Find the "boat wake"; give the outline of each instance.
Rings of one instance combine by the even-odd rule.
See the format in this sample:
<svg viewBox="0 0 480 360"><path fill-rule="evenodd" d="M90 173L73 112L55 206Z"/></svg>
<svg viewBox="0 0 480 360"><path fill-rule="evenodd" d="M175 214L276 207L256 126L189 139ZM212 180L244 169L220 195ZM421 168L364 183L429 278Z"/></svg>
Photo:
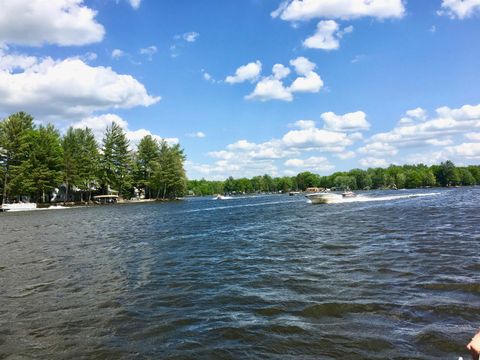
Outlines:
<svg viewBox="0 0 480 360"><path fill-rule="evenodd" d="M431 193L418 193L401 195L379 196L374 196L364 195L360 194L355 197L351 197L345 198L339 195L328 202L330 204L346 203L361 202L384 201L392 201L402 199L414 198L423 197L436 196L440 194L439 192L433 192Z"/></svg>

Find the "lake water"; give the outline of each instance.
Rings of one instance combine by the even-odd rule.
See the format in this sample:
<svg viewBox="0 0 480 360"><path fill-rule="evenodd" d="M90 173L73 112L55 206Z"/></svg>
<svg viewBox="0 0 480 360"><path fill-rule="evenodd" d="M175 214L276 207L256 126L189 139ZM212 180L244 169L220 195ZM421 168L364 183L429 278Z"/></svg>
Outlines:
<svg viewBox="0 0 480 360"><path fill-rule="evenodd" d="M465 345L480 326L480 188L368 192L355 199L326 205L310 205L303 198L280 195L236 198L216 202L210 198L192 199L173 203L145 204L0 214L0 359L40 358L45 359L147 359L450 359L467 358Z"/></svg>

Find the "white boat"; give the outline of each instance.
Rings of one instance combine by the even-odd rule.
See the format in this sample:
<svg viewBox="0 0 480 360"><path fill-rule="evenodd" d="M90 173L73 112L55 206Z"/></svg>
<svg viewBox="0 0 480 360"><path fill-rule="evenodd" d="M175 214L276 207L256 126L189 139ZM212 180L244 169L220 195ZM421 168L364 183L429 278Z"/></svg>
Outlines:
<svg viewBox="0 0 480 360"><path fill-rule="evenodd" d="M11 204L2 204L0 207L2 211L8 212L25 211L36 210L37 208L37 204L35 203L15 203Z"/></svg>
<svg viewBox="0 0 480 360"><path fill-rule="evenodd" d="M225 200L232 199L232 197L228 196L220 195L222 194L218 194L211 199L213 200Z"/></svg>
<svg viewBox="0 0 480 360"><path fill-rule="evenodd" d="M357 196L358 195L351 191L345 191L342 193L342 197L347 198L352 198Z"/></svg>
<svg viewBox="0 0 480 360"><path fill-rule="evenodd" d="M342 197L338 194L336 194L329 192L323 191L325 192L318 192L307 194L304 196L313 204L324 204L336 201Z"/></svg>

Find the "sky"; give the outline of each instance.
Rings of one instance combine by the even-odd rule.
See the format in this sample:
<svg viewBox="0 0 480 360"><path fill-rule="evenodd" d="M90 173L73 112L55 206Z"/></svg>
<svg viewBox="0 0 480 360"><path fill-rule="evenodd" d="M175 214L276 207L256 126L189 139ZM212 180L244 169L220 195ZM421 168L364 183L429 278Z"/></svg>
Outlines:
<svg viewBox="0 0 480 360"><path fill-rule="evenodd" d="M145 134L181 145L187 155L186 168L189 179L220 179L267 174L274 176L294 175L302 171L311 171L323 175L354 168L385 167L391 164L419 163L432 164L450 159L459 165L480 164L480 0L181 0L0 0L0 118L18 111L30 112L39 124L52 123L64 133L69 126L92 128L100 144L105 127L115 120L125 131L133 149Z"/></svg>

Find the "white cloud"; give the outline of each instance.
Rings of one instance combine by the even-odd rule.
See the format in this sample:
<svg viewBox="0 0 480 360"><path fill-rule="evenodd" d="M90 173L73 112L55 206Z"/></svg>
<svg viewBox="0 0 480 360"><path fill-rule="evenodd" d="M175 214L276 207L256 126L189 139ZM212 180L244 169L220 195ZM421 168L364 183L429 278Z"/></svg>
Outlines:
<svg viewBox="0 0 480 360"><path fill-rule="evenodd" d="M5 54L1 48L0 51L0 71L5 71L10 73L16 70L24 70L29 68L38 63L38 59L34 56L28 56L20 54Z"/></svg>
<svg viewBox="0 0 480 360"><path fill-rule="evenodd" d="M257 145L254 143L249 142L246 140L240 140L235 143L227 145L227 149L232 150L254 150Z"/></svg>
<svg viewBox="0 0 480 360"><path fill-rule="evenodd" d="M284 85L283 79L288 76L291 72L289 68L281 64L275 64L272 69L272 75L263 78L257 83L253 92L245 97L248 100L256 100L265 101L272 100L293 101L293 93L299 92L314 93L318 92L323 86L323 82L319 75L314 70L316 65L304 57L299 57L290 61L290 65L294 67L296 73L301 76L297 77L288 87Z"/></svg>
<svg viewBox="0 0 480 360"><path fill-rule="evenodd" d="M360 160L360 162L359 162L361 166L366 168L371 167L386 167L390 164L384 159L371 157L367 157Z"/></svg>
<svg viewBox="0 0 480 360"><path fill-rule="evenodd" d="M120 49L114 49L111 54L112 59L118 59L122 57L123 56L125 56L125 52Z"/></svg>
<svg viewBox="0 0 480 360"><path fill-rule="evenodd" d="M329 131L329 130L314 128L307 128L305 129L288 131L283 137L282 140L286 146L294 148L313 149L320 149L326 151L340 152L344 150L345 147L352 144L353 142L345 133Z"/></svg>
<svg viewBox="0 0 480 360"><path fill-rule="evenodd" d="M0 64L4 64L0 74L0 107L4 113L14 112L23 109L41 120L74 120L88 116L97 111L104 111L110 109L131 108L137 106L149 106L159 101L160 97L150 96L143 85L130 75L124 75L114 72L111 68L101 66L95 67L87 64L79 58L68 58L63 60L43 59L19 56L22 71L13 71L8 58L4 59L4 55L0 54Z"/></svg>
<svg viewBox="0 0 480 360"><path fill-rule="evenodd" d="M272 69L272 72L274 79L279 80L280 80L286 77L290 74L291 70L287 67L282 64L275 64Z"/></svg>
<svg viewBox="0 0 480 360"><path fill-rule="evenodd" d="M0 19L0 43L34 46L40 46L44 44L54 44L62 46L79 46L99 42L104 38L105 28L95 20L96 12L83 4L83 0L3 0L1 4Z"/></svg>
<svg viewBox="0 0 480 360"><path fill-rule="evenodd" d="M353 27L349 26L341 30L337 22L333 20L327 20L325 21L320 21L317 26L315 34L308 38L303 42L303 45L308 48L327 50L334 50L338 49L340 45L339 42L345 33L350 33L353 31Z"/></svg>
<svg viewBox="0 0 480 360"><path fill-rule="evenodd" d="M241 83L247 81L255 81L259 76L262 70L262 66L261 62L257 60L256 62L252 62L245 65L241 66L236 70L235 75L226 77L225 82L230 84Z"/></svg>
<svg viewBox="0 0 480 360"><path fill-rule="evenodd" d="M283 85L282 81L273 78L267 77L258 82L253 92L245 97L245 99L250 100L257 100L264 101L273 100L292 101L293 97L292 93Z"/></svg>
<svg viewBox="0 0 480 360"><path fill-rule="evenodd" d="M133 7L131 8L137 9L139 8L142 0L128 0L130 5Z"/></svg>
<svg viewBox="0 0 480 360"><path fill-rule="evenodd" d="M328 112L321 114L321 118L324 120L326 129L338 131L351 131L368 130L370 127L370 123L366 119L366 114L362 111L355 111L357 112L347 113L343 115L337 115L332 112Z"/></svg>
<svg viewBox="0 0 480 360"><path fill-rule="evenodd" d="M278 9L271 13L272 18L279 17L283 20L290 21L296 21L307 20L315 18L335 18L348 19L364 17L372 17L380 19L391 18L399 18L403 17L405 10L402 0L304 0L292 0L283 2Z"/></svg>
<svg viewBox="0 0 480 360"><path fill-rule="evenodd" d="M292 65L297 73L297 74L305 76L311 73L316 68L316 64L304 57L297 57L297 58L290 61L290 65Z"/></svg>
<svg viewBox="0 0 480 360"><path fill-rule="evenodd" d="M358 149L358 153L369 154L375 156L388 156L386 155L392 156L397 154L398 153L398 149L391 145L386 143L378 142L375 142L367 144L366 145Z"/></svg>
<svg viewBox="0 0 480 360"><path fill-rule="evenodd" d="M316 127L316 125L315 121L311 120L298 120L292 125L300 129L312 129Z"/></svg>
<svg viewBox="0 0 480 360"><path fill-rule="evenodd" d="M148 60L152 60L153 55L157 53L158 50L156 46L152 45L145 48L141 48L139 51L140 54L146 56Z"/></svg>
<svg viewBox="0 0 480 360"><path fill-rule="evenodd" d="M468 133L464 135L465 138L469 140L475 141L479 141L480 143L480 132L474 132L472 133Z"/></svg>
<svg viewBox="0 0 480 360"><path fill-rule="evenodd" d="M450 147L447 150L449 153L455 156L459 156L463 158L470 159L474 159L479 160L480 158L480 142L475 142L477 143L463 143L459 145Z"/></svg>
<svg viewBox="0 0 480 360"><path fill-rule="evenodd" d="M188 32L183 34L183 39L188 42L195 42L199 36L200 34L196 32Z"/></svg>
<svg viewBox="0 0 480 360"><path fill-rule="evenodd" d="M324 84L323 81L317 73L311 71L303 77L299 77L295 79L289 88L290 92L299 92L316 93L320 91Z"/></svg>
<svg viewBox="0 0 480 360"><path fill-rule="evenodd" d="M333 170L336 167L330 163L326 157L320 156L313 156L306 159L289 159L283 163L286 167L295 168L298 170L305 170L323 173Z"/></svg>
<svg viewBox="0 0 480 360"><path fill-rule="evenodd" d="M378 133L372 136L370 141L375 142L383 142L400 146L409 146L432 145L431 140L435 140L439 141L456 134L460 134L480 128L480 105L473 106L471 105L466 105L456 109L452 109L448 107L441 107L436 110L437 117L430 119L426 119L422 122L399 126L388 132Z"/></svg>
<svg viewBox="0 0 480 360"><path fill-rule="evenodd" d="M196 132L185 134L189 137L196 138L202 138L206 137L206 134L204 132L200 131Z"/></svg>
<svg viewBox="0 0 480 360"><path fill-rule="evenodd" d="M177 138L162 138L161 136L153 134L151 131L144 129L130 130L128 122L115 114L108 113L97 116L92 116L84 118L79 121L72 124L72 128L90 128L94 134L97 142L101 143L105 133L106 128L114 122L122 128L125 132L126 136L130 143L130 148L134 150L142 138L148 135L159 141L164 140L170 144L175 144L179 142Z"/></svg>
<svg viewBox="0 0 480 360"><path fill-rule="evenodd" d="M440 15L446 15L452 18L462 19L467 18L480 13L480 0L443 0L441 5L441 9L437 13Z"/></svg>
<svg viewBox="0 0 480 360"><path fill-rule="evenodd" d="M416 119L423 121L427 118L427 111L419 107L416 108L411 110L408 110L405 114L411 118Z"/></svg>

